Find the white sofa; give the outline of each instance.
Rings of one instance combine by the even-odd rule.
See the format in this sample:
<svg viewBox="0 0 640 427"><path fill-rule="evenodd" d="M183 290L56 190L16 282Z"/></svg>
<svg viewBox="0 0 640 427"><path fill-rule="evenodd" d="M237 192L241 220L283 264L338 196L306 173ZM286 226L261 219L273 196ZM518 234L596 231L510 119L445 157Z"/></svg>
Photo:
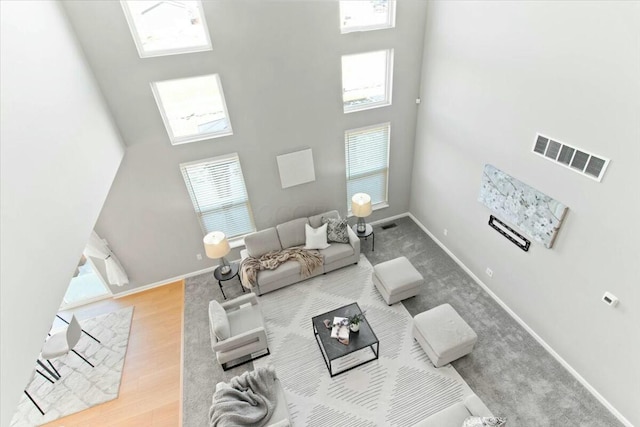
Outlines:
<svg viewBox="0 0 640 427"><path fill-rule="evenodd" d="M341 219L337 210L327 212L309 217L298 218L245 236L244 240L246 249L241 251L242 260L250 256L257 258L269 252L305 245L305 223L314 228L322 226L322 217ZM323 257L323 266L315 270L310 277L329 272L345 266L358 263L360 253L360 240L351 228L347 226L349 243L331 243L329 247L318 251ZM262 270L257 273L256 282L253 286L254 293L261 295L301 281L307 278L302 276L300 264L296 261L287 261L273 270Z"/></svg>
<svg viewBox="0 0 640 427"><path fill-rule="evenodd" d="M470 416L489 417L494 416L477 395L473 394L465 398L463 402L459 402L436 413L416 424L412 427L461 427L465 419Z"/></svg>

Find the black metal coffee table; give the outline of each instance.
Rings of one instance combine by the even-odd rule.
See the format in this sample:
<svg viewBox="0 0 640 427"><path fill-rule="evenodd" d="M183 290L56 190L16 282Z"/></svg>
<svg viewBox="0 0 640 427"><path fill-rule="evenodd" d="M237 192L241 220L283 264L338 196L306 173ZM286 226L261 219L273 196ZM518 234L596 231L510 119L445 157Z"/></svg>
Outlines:
<svg viewBox="0 0 640 427"><path fill-rule="evenodd" d="M379 342L375 334L368 323L366 319L360 322L360 328L358 333L350 332L350 341L348 345L341 344L336 338L331 338L331 328L326 328L323 322L325 318L332 322L334 317L349 317L359 313L362 313L357 303L353 303L319 315L312 318L312 322L314 334L324 360L331 377L348 371L378 358L379 350ZM373 357L359 362L344 369L334 372L332 362L365 348L369 348L373 354Z"/></svg>

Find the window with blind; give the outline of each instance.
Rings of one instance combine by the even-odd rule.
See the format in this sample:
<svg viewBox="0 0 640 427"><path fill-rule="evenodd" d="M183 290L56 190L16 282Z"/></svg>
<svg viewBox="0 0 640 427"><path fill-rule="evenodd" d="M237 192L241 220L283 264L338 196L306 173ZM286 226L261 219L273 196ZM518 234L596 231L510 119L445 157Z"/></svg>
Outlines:
<svg viewBox="0 0 640 427"><path fill-rule="evenodd" d="M238 156L234 154L179 165L195 210L199 217L202 229L204 234L214 231L223 231L228 238L240 236L255 231L255 227L241 168Z"/></svg>
<svg viewBox="0 0 640 427"><path fill-rule="evenodd" d="M356 193L362 192L371 195L372 206L388 203L388 176L390 132L390 123L386 123L345 131L345 149L347 184L347 206L350 213L351 206L351 198Z"/></svg>

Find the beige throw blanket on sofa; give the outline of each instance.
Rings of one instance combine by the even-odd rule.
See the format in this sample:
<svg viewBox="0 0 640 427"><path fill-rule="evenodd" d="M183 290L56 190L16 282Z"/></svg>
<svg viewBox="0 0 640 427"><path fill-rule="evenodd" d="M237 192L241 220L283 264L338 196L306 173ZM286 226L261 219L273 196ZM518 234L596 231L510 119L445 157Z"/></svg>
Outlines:
<svg viewBox="0 0 640 427"><path fill-rule="evenodd" d="M258 271L267 269L273 270L283 263L289 260L295 260L299 262L301 266L301 273L304 278L309 277L315 270L323 265L323 258L319 252L306 250L299 247L294 247L276 251L269 252L258 258L248 257L242 262L241 269L241 280L244 286L250 289L255 284Z"/></svg>

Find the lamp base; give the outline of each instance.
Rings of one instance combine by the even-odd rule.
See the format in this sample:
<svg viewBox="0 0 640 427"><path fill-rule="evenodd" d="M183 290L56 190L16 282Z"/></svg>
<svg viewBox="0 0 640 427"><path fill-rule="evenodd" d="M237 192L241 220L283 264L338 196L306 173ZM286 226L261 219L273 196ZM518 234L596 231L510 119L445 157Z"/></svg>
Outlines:
<svg viewBox="0 0 640 427"><path fill-rule="evenodd" d="M358 220L356 229L358 233L362 233L366 232L366 225L365 221L363 217L359 217Z"/></svg>
<svg viewBox="0 0 640 427"><path fill-rule="evenodd" d="M229 263L224 256L223 258L222 256L221 261L222 265L220 267L220 273L223 275L225 275L231 272L231 267Z"/></svg>

